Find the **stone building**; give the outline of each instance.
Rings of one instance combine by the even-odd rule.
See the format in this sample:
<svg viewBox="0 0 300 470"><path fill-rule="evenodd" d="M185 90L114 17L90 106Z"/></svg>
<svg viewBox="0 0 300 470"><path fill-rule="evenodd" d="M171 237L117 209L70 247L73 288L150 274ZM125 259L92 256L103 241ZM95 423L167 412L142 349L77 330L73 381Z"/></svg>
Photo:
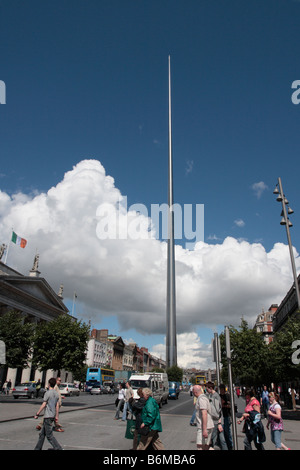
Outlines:
<svg viewBox="0 0 300 470"><path fill-rule="evenodd" d="M27 276L20 273L0 261L0 316L10 311L17 311L24 317L24 321L27 321L35 323L51 321L61 315L68 314L68 310L62 300L62 287L57 295L44 277L41 277L38 268L38 256L36 256L32 268ZM24 369L11 369L3 366L0 370L0 379L3 383L10 378L13 387L17 383L32 380L36 380L40 379L42 383L46 383L51 376L56 376L56 371L44 371L43 373L31 367ZM71 380L71 374L61 370L61 376L63 380Z"/></svg>
<svg viewBox="0 0 300 470"><path fill-rule="evenodd" d="M267 312L264 311L264 308L262 311L257 317L254 328L258 332L263 334L263 338L265 342L265 343L270 344L273 340L273 319L276 312L278 308L278 304L272 304Z"/></svg>

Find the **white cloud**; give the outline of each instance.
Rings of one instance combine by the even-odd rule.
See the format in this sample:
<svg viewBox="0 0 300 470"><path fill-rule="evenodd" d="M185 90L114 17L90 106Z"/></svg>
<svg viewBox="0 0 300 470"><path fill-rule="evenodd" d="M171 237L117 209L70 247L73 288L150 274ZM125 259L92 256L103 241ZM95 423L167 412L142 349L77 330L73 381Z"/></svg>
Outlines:
<svg viewBox="0 0 300 470"><path fill-rule="evenodd" d="M268 189L268 186L262 181L260 182L254 183L251 187L255 194L258 199L262 196L263 192Z"/></svg>
<svg viewBox="0 0 300 470"><path fill-rule="evenodd" d="M97 234L97 208L105 206L113 214L119 210L120 216L118 223L122 225L128 215L118 203L122 197L121 192L115 186L113 178L107 175L99 161L85 160L66 173L62 181L46 193L31 196L20 194L12 196L0 191L0 232L2 236L0 243L7 242L11 235L11 227L20 236L28 240L25 250L11 244L7 263L25 274L31 269L36 249L40 256L39 270L56 291L64 283L64 299L71 299L75 290L78 296L76 310L94 323L104 316L117 315L121 330L136 329L139 333L156 334L165 334L166 296L166 243L157 240L149 230L149 222L143 214L130 212L131 221L140 222L140 231L146 235L146 239L98 239ZM264 308L268 309L272 303L280 302L292 284L292 278L288 246L277 243L269 253L259 242L253 244L227 237L223 242L212 244L197 242L192 252L176 245L177 331L179 335L194 334L199 325L216 324L240 324L241 316L252 319ZM195 345L201 351L201 341L195 337ZM188 357L193 357L194 353L185 345Z"/></svg>
<svg viewBox="0 0 300 470"><path fill-rule="evenodd" d="M245 226L245 224L244 220L240 219L236 219L234 222L236 226L240 227L241 228Z"/></svg>
<svg viewBox="0 0 300 470"><path fill-rule="evenodd" d="M185 169L186 176L190 173L192 172L194 164L194 161L192 160L187 160L186 165L186 171Z"/></svg>
<svg viewBox="0 0 300 470"><path fill-rule="evenodd" d="M188 333L182 333L177 335L177 346L178 366L182 368L191 368L202 369L215 368L215 365L212 360L211 345L204 344L196 332L192 332ZM166 348L165 343L156 345L152 348L151 353L155 356L165 359L166 353Z"/></svg>

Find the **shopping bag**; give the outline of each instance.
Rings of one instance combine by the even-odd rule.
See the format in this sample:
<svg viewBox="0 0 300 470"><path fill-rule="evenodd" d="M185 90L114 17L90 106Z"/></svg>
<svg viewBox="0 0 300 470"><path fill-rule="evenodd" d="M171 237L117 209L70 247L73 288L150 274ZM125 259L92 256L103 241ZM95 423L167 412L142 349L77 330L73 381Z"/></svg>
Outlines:
<svg viewBox="0 0 300 470"><path fill-rule="evenodd" d="M133 439L134 438L134 434L136 423L137 422L133 419L128 419L127 422L126 430L125 434L125 438L129 439Z"/></svg>

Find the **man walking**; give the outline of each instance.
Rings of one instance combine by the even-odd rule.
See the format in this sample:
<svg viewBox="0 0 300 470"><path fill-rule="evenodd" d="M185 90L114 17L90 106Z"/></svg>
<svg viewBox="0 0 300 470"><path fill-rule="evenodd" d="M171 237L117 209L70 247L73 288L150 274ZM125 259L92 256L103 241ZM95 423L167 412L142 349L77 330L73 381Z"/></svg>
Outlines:
<svg viewBox="0 0 300 470"><path fill-rule="evenodd" d="M224 434L222 423L222 407L220 395L215 391L215 387L213 382L209 381L206 385L206 396L208 397L211 407L211 416L214 423L214 427L212 435L212 446L218 445L221 450L228 450Z"/></svg>
<svg viewBox="0 0 300 470"><path fill-rule="evenodd" d="M211 442L212 434L214 428L214 424L211 415L211 409L210 404L208 398L204 395L202 387L199 385L195 385L193 388L193 395L197 398L196 409L197 435L197 450L209 450Z"/></svg>
<svg viewBox="0 0 300 470"><path fill-rule="evenodd" d="M58 421L59 405L59 397L58 393L54 389L56 382L56 378L50 378L48 384L49 382L49 390L47 390L43 398L43 402L40 408L36 414L34 419L37 419L42 411L45 409L44 415L43 426L41 432L40 432L38 441L36 445L35 450L42 450L45 438L46 437L49 442L55 450L64 450L57 441L53 435L53 424Z"/></svg>

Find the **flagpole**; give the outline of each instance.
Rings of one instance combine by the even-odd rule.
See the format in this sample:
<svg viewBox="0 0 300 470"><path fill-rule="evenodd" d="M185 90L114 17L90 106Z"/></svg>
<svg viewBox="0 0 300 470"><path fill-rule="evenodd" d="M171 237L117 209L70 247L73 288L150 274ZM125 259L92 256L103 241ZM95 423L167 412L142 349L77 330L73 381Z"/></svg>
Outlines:
<svg viewBox="0 0 300 470"><path fill-rule="evenodd" d="M169 208L168 217L168 242L167 265L167 311L166 334L166 364L167 368L177 365L177 352L176 329L176 298L175 275L175 265L174 242L174 222L173 199L173 179L172 156L172 133L171 110L171 66L170 55L168 61L169 96L169 148L168 171L168 181L169 185L168 192L168 204Z"/></svg>
<svg viewBox="0 0 300 470"><path fill-rule="evenodd" d="M7 264L7 259L10 246L11 242L12 235L11 234L8 245L7 246L5 257L5 259L4 263ZM13 228L11 229L12 231L13 234Z"/></svg>

